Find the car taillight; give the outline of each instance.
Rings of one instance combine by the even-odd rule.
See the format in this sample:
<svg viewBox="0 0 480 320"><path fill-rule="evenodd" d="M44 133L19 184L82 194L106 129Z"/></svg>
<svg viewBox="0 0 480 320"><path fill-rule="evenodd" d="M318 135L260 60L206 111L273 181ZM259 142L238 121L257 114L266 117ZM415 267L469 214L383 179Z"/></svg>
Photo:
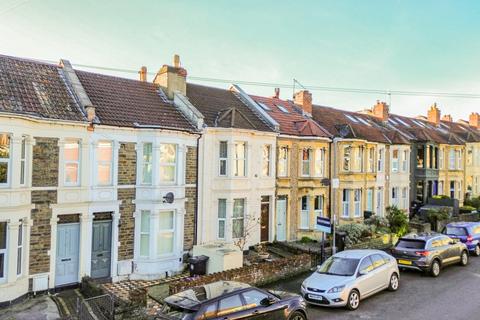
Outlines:
<svg viewBox="0 0 480 320"><path fill-rule="evenodd" d="M423 256L425 257L429 255L431 253L428 251L419 251L415 252L416 255Z"/></svg>
<svg viewBox="0 0 480 320"><path fill-rule="evenodd" d="M473 241L473 237L471 235L467 236L467 240L466 238L467 242L469 242Z"/></svg>

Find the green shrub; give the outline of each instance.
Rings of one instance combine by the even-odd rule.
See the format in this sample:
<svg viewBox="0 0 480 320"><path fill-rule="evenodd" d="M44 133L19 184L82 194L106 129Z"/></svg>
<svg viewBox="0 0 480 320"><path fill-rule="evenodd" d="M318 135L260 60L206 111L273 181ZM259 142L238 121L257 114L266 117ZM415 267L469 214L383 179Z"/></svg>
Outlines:
<svg viewBox="0 0 480 320"><path fill-rule="evenodd" d="M388 220L391 232L392 232L399 236L403 236L404 234L408 233L409 229L408 217L405 211L399 209L395 206L389 206L391 207L387 207L387 220Z"/></svg>
<svg viewBox="0 0 480 320"><path fill-rule="evenodd" d="M450 199L450 197L446 195L435 195L431 197L434 199Z"/></svg>
<svg viewBox="0 0 480 320"><path fill-rule="evenodd" d="M346 234L346 239L345 241L347 246L349 246L358 243L363 238L364 238L370 234L371 234L371 227L364 224L356 223L351 223L349 224L340 225L340 226L336 228L336 231L345 232Z"/></svg>
<svg viewBox="0 0 480 320"><path fill-rule="evenodd" d="M444 208L437 210L432 210L434 209L428 210L428 211L426 215L427 221L429 221L431 223L436 223L436 221L446 220L449 219L450 215L448 209Z"/></svg>
<svg viewBox="0 0 480 320"><path fill-rule="evenodd" d="M302 243L306 244L311 243L316 241L306 236L303 236L300 241Z"/></svg>
<svg viewBox="0 0 480 320"><path fill-rule="evenodd" d="M460 213L471 213L471 212L476 210L476 208L472 206L465 205L465 206L460 207L459 209Z"/></svg>
<svg viewBox="0 0 480 320"><path fill-rule="evenodd" d="M374 226L376 230L380 229L381 228L389 228L389 221L385 217L381 217L373 215L369 218L364 220L364 223L367 225Z"/></svg>
<svg viewBox="0 0 480 320"><path fill-rule="evenodd" d="M470 206L476 208L478 210L480 210L480 197L475 197L477 198L473 198L465 200L464 205L465 206Z"/></svg>

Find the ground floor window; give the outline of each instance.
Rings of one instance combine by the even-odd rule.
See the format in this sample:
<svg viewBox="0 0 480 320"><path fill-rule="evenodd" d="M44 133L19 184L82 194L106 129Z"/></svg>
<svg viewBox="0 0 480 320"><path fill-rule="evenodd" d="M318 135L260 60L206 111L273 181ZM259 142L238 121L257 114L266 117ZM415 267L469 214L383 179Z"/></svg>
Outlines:
<svg viewBox="0 0 480 320"><path fill-rule="evenodd" d="M398 191L399 193L399 188L397 187L393 187L392 190L392 205L394 205L398 207L399 205L399 196Z"/></svg>
<svg viewBox="0 0 480 320"><path fill-rule="evenodd" d="M383 216L383 188L379 187L377 190L376 212L379 216Z"/></svg>
<svg viewBox="0 0 480 320"><path fill-rule="evenodd" d="M300 223L300 228L303 229L308 229L309 227L309 213L310 207L309 200L309 196L302 196L301 201Z"/></svg>
<svg viewBox="0 0 480 320"><path fill-rule="evenodd" d="M370 212L373 212L373 198L374 192L373 188L369 188L368 190L367 188L367 201L366 210Z"/></svg>
<svg viewBox="0 0 480 320"><path fill-rule="evenodd" d="M144 257L149 257L150 247L150 211L145 210L141 210L141 217L140 244L140 255Z"/></svg>
<svg viewBox="0 0 480 320"><path fill-rule="evenodd" d="M6 276L6 257L7 251L6 253L7 245L7 223L5 222L0 222L0 279L4 279Z"/></svg>
<svg viewBox="0 0 480 320"><path fill-rule="evenodd" d="M153 215L150 210L142 210L140 220L140 257L159 257L175 253L174 252L175 244L175 211L162 211L157 215Z"/></svg>
<svg viewBox="0 0 480 320"><path fill-rule="evenodd" d="M348 189L343 189L342 202L342 217L349 217L350 203L350 190Z"/></svg>
<svg viewBox="0 0 480 320"><path fill-rule="evenodd" d="M23 247L23 224L20 224L18 231L17 251L17 276L20 276L22 273L22 267Z"/></svg>
<svg viewBox="0 0 480 320"><path fill-rule="evenodd" d="M455 197L455 181L450 181L450 198L454 199Z"/></svg>
<svg viewBox="0 0 480 320"><path fill-rule="evenodd" d="M157 255L159 256L173 253L174 245L174 211L165 211L160 213L159 218L159 225L157 239Z"/></svg>
<svg viewBox="0 0 480 320"><path fill-rule="evenodd" d="M361 189L355 189L354 194L354 209L355 207L354 213L355 217L360 217L361 215Z"/></svg>
<svg viewBox="0 0 480 320"><path fill-rule="evenodd" d="M245 220L245 199L234 199L233 207L232 224L232 239L236 239L240 238L244 236Z"/></svg>
<svg viewBox="0 0 480 320"><path fill-rule="evenodd" d="M226 227L226 199L218 199L218 231L217 235L218 239L225 239Z"/></svg>
<svg viewBox="0 0 480 320"><path fill-rule="evenodd" d="M323 214L324 198L323 195L316 195L314 201L314 208L315 216L317 217L321 217L325 216Z"/></svg>
<svg viewBox="0 0 480 320"><path fill-rule="evenodd" d="M408 209L408 188L406 187L405 186L402 190L402 195L403 207L404 209Z"/></svg>

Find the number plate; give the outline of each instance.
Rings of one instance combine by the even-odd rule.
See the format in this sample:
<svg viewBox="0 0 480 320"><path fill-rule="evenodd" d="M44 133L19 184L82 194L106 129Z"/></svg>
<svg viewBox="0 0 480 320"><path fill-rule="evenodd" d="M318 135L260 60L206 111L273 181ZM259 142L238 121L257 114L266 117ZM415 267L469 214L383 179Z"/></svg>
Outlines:
<svg viewBox="0 0 480 320"><path fill-rule="evenodd" d="M399 259L398 262L399 264L408 265L412 265L412 261L405 260Z"/></svg>
<svg viewBox="0 0 480 320"><path fill-rule="evenodd" d="M311 299L318 300L323 300L323 296L314 294L310 294L307 296Z"/></svg>

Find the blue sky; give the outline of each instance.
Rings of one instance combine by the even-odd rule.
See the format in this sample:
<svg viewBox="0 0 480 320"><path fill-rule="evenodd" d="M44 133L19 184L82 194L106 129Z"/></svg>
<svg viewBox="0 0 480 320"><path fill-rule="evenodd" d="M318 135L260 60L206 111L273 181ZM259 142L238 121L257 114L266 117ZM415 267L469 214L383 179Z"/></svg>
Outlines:
<svg viewBox="0 0 480 320"><path fill-rule="evenodd" d="M81 0L0 0L0 53L10 55L56 61L62 58L69 59L72 63L131 69L146 65L150 71L157 71L162 64L171 62L174 53L180 54L182 62L191 76L291 84L294 77L304 85L393 90L480 93L480 1L455 0L415 1L371 0L357 1L273 1L181 0L171 1ZM470 111L480 111L480 99L471 99L407 96L391 96L392 112L413 116L423 114L433 102L437 102L444 113L452 114L454 119L467 118ZM315 103L351 110L359 110L372 106L377 99L386 100L387 96L380 94L353 94L312 91ZM250 93L271 95L274 88L243 86ZM282 89L281 98L291 98L291 89ZM126 77L136 77L136 74L121 74ZM227 84L212 84L226 88Z"/></svg>

